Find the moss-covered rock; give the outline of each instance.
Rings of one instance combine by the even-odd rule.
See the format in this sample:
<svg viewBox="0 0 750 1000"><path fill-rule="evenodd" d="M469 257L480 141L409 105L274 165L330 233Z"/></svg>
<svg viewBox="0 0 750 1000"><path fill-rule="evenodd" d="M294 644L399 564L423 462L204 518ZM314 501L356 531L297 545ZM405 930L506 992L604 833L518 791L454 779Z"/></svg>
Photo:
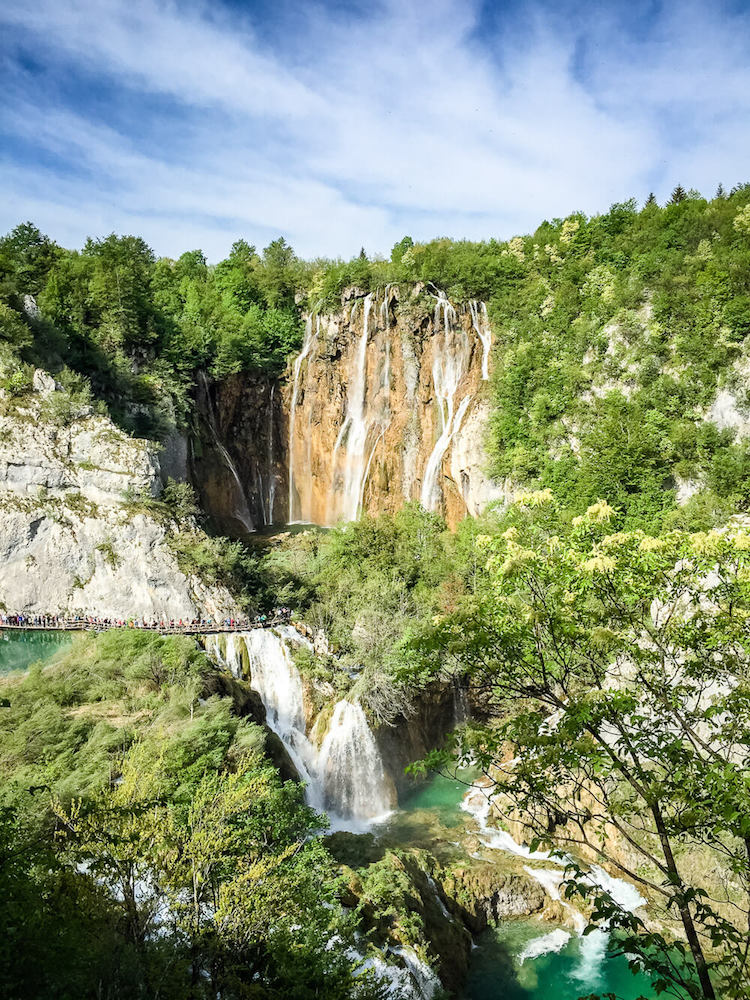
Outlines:
<svg viewBox="0 0 750 1000"><path fill-rule="evenodd" d="M439 872L438 877L450 910L456 914L474 934L481 933L489 925L494 925L505 919L540 914L548 901L543 888L534 878L524 871L519 859L503 855L498 859L488 861L472 858L452 865Z"/></svg>

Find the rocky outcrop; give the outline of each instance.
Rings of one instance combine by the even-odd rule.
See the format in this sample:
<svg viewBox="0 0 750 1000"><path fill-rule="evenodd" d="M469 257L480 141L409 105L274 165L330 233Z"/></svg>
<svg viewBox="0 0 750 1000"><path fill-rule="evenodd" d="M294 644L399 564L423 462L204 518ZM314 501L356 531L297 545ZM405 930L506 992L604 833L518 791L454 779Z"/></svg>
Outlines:
<svg viewBox="0 0 750 1000"><path fill-rule="evenodd" d="M541 914L549 902L541 885L523 869L520 859L505 856L498 860L484 861L480 859L472 859L456 863L441 874L440 885L450 908L476 936L488 927L507 919Z"/></svg>
<svg viewBox="0 0 750 1000"><path fill-rule="evenodd" d="M407 765L424 758L430 750L442 744L446 736L461 719L462 709L457 692L451 684L436 681L423 689L416 698L409 714L397 716L390 724L382 724L375 731L375 737L387 772L393 779L399 796L414 785L416 779L404 773Z"/></svg>
<svg viewBox="0 0 750 1000"><path fill-rule="evenodd" d="M205 587L200 580L183 573L169 545L170 527L152 513L143 499L157 496L162 486L158 454L147 442L131 439L106 418L87 411L61 420L58 412L65 409L62 392L59 409L54 380L40 372L35 378L36 391L17 401L1 400L0 427L0 605L11 612L86 612L103 617L160 616L185 619L234 613L234 600L223 587Z"/></svg>
<svg viewBox="0 0 750 1000"><path fill-rule="evenodd" d="M199 418L193 439L192 476L207 511L227 533L238 534L273 523L308 522L325 525L355 518L362 512L394 511L412 499L445 516L451 525L512 493L510 485L490 479L484 445L489 406L488 398L491 334L486 310L481 302L453 303L435 289L389 287L366 296L353 289L346 293L340 311L308 317L303 347L281 382L241 374L215 384L201 378L196 399Z"/></svg>
<svg viewBox="0 0 750 1000"><path fill-rule="evenodd" d="M196 388L194 425L190 443L188 465L190 477L198 493L202 506L218 531L231 537L241 537L251 531L286 522L286 453L283 443L286 438L286 422L280 388L272 378L243 374L230 377L218 384L200 374Z"/></svg>

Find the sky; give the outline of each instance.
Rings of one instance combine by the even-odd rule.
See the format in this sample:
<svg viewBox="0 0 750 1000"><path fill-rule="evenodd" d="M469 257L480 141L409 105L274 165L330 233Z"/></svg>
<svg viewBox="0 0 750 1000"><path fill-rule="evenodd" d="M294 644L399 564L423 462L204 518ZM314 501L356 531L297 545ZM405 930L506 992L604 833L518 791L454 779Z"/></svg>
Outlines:
<svg viewBox="0 0 750 1000"><path fill-rule="evenodd" d="M711 196L717 187L750 180L750 2L481 2L477 0L257 0L171 0L1 0L0 22L0 232L28 218L65 247L113 232L142 235L160 256L201 247L212 262L223 258L239 236L260 247L282 234L303 257L387 253L401 237L505 238L534 230L542 220L581 211L592 214L633 196L642 202L651 190L663 202L677 182Z"/></svg>

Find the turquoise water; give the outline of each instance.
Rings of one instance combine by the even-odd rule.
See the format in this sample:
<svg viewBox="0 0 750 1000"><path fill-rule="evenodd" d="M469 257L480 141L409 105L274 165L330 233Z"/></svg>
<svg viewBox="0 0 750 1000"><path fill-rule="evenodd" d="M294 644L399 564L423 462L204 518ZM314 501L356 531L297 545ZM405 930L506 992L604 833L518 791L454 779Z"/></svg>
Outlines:
<svg viewBox="0 0 750 1000"><path fill-rule="evenodd" d="M468 980L461 1000L572 1000L595 993L613 993L623 1000L636 1000L641 997L654 999L657 995L646 976L631 974L625 956L611 957L606 956L606 938L604 934L596 934L583 938L572 935L563 949L520 962L519 958L529 942L550 931L550 925L529 921L507 923L496 931L488 931L478 940L479 947L474 951Z"/></svg>
<svg viewBox="0 0 750 1000"><path fill-rule="evenodd" d="M606 935L598 932L581 939L572 932L561 950L532 955L521 961L525 948L543 950L541 940L556 931L558 947L564 932L558 925L531 919L506 921L499 929L486 931L477 942L478 946L473 953L468 979L460 1000L573 1000L595 993L614 993L622 1000L657 997L649 978L631 975L625 956L609 957L606 952ZM400 810L389 821L389 832L419 846L422 830L427 830L429 840L423 845L436 852L436 837L461 838L457 828L465 828L471 821L460 805L476 773L462 770L454 777L435 775L403 797Z"/></svg>
<svg viewBox="0 0 750 1000"><path fill-rule="evenodd" d="M418 785L404 796L401 805L402 810L408 812L427 809L434 811L450 826L462 821L457 811L473 780L475 772L461 769L454 778L443 774L436 774Z"/></svg>
<svg viewBox="0 0 750 1000"><path fill-rule="evenodd" d="M71 645L72 639L71 633L48 631L0 631L0 675L19 670L25 670L33 663L49 659L61 650Z"/></svg>

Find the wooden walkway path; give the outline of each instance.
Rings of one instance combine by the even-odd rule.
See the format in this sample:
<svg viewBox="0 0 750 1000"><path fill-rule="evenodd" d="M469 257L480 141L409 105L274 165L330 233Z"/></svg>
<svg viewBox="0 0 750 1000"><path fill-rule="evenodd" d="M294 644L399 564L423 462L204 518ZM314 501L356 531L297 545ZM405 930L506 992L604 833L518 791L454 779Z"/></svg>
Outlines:
<svg viewBox="0 0 750 1000"><path fill-rule="evenodd" d="M55 624L11 624L0 622L0 631L45 631L49 632L70 631L81 631L96 632L114 629L153 632L163 635L203 635L242 632L262 628L268 628L286 624L293 624L290 616L282 616L263 621L239 622L232 625L221 623L189 623L181 625L129 623L107 623L99 621L92 622L73 619L58 620Z"/></svg>

